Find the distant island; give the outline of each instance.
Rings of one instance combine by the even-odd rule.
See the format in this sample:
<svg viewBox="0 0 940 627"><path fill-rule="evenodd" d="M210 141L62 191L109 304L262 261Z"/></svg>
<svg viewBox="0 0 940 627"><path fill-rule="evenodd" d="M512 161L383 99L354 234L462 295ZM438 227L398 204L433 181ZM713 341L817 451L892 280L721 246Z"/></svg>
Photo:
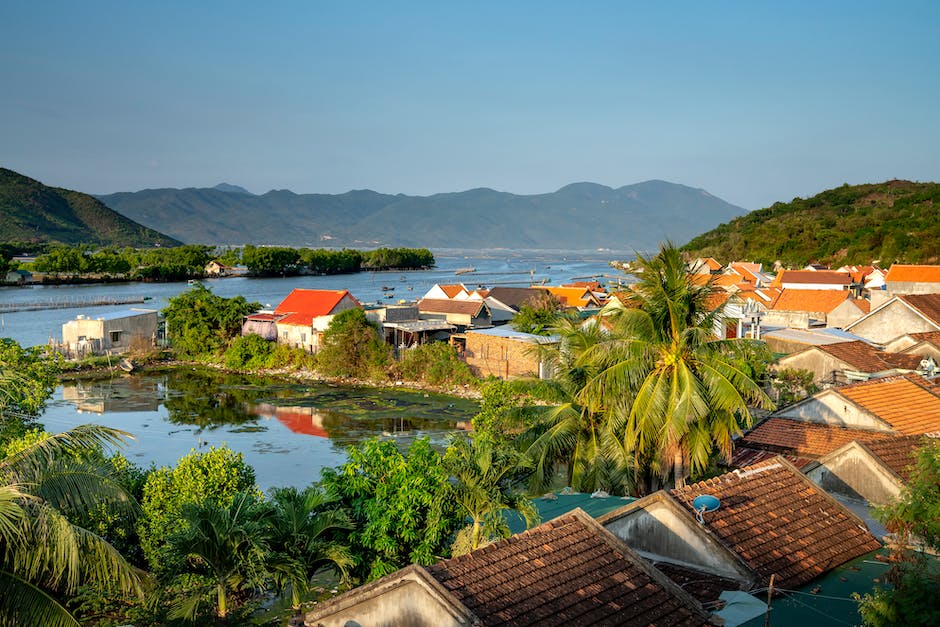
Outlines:
<svg viewBox="0 0 940 627"><path fill-rule="evenodd" d="M514 249L589 250L604 248L630 252L656 249L662 240L684 241L720 223L744 214L745 210L699 189L656 180L616 188L590 183L575 183L546 194L520 195L483 188L425 196L389 195L365 189L340 194L298 194L282 189L258 195L226 182L213 188L155 189L98 196L99 200L129 218L188 243L240 245L248 243L314 247L362 247L393 246L475 249L509 248Z"/></svg>
<svg viewBox="0 0 940 627"><path fill-rule="evenodd" d="M813 197L774 205L736 218L689 241L683 248L692 257L712 257L723 260L751 260L771 264L779 260L784 266L800 266L812 263L841 265L880 263L886 266L894 262L937 264L940 257L940 184L893 180L878 184L846 185L825 191Z"/></svg>
<svg viewBox="0 0 940 627"><path fill-rule="evenodd" d="M94 246L164 247L181 245L180 241L137 223L114 211L92 196L76 191L46 186L40 182L8 169L0 168L0 242L87 244Z"/></svg>

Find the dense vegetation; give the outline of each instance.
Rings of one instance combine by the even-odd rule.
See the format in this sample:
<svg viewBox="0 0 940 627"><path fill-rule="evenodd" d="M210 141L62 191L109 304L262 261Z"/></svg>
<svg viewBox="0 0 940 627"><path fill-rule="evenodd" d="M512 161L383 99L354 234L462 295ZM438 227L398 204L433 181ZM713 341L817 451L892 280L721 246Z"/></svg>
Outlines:
<svg viewBox="0 0 940 627"><path fill-rule="evenodd" d="M177 240L145 227L115 212L93 197L76 191L50 187L8 169L0 168L0 241L57 242L71 244L86 243L101 246L174 246L181 243Z"/></svg>
<svg viewBox="0 0 940 627"><path fill-rule="evenodd" d="M433 266L435 261L432 253L424 248L384 248L368 251L346 249L336 250L278 247L259 247L248 245L241 249L236 248L226 249L217 256L214 247L203 245L187 245L165 248L96 247L88 244L48 244L10 243L0 246L0 272L11 268L11 259L14 255L29 252L38 253L34 262L24 265L23 269L45 273L57 279L172 281L204 277L207 264L215 258L228 265L244 264L253 276L287 276L305 274L335 274L377 270L425 269Z"/></svg>
<svg viewBox="0 0 940 627"><path fill-rule="evenodd" d="M896 180L883 183L838 187L806 199L799 198L739 217L691 240L683 249L692 256L710 256L725 262L733 260L752 260L770 264L779 260L786 266L801 266L811 262L864 265L876 261L886 267L894 262L911 263L940 263L940 222L937 218L940 201L940 183L916 183Z"/></svg>

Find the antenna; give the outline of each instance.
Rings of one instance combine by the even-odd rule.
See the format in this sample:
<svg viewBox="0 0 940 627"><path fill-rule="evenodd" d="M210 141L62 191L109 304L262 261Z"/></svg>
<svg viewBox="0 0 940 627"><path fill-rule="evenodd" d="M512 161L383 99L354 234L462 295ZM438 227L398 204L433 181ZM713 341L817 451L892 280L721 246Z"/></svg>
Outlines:
<svg viewBox="0 0 940 627"><path fill-rule="evenodd" d="M703 513L714 511L718 509L720 505L720 500L713 495L707 494L696 497L693 501L693 508L700 524L704 525Z"/></svg>

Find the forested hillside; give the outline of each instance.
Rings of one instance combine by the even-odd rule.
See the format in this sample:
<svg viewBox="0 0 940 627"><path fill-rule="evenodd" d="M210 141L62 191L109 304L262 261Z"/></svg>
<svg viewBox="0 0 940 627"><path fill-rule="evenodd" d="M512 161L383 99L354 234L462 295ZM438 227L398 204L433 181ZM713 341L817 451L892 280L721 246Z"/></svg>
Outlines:
<svg viewBox="0 0 940 627"><path fill-rule="evenodd" d="M940 263L940 184L893 180L884 183L837 187L809 198L774 205L737 218L691 240L682 248L692 256L710 256L723 261L745 259L771 263L778 260L788 266L798 266L813 262L837 264L866 264L876 261L886 266L894 262L917 263Z"/></svg>
<svg viewBox="0 0 940 627"><path fill-rule="evenodd" d="M0 242L13 242L83 244L125 247L177 246L180 242L137 223L117 213L92 196L75 191L51 187L8 169L0 168Z"/></svg>

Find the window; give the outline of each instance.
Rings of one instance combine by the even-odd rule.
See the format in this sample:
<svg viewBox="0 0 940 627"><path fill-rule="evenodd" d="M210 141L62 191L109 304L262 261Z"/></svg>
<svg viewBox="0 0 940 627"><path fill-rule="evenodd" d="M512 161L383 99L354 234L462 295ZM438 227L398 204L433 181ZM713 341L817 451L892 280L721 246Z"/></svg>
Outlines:
<svg viewBox="0 0 940 627"><path fill-rule="evenodd" d="M117 343L120 341L121 331L110 331L110 340L112 344Z"/></svg>
<svg viewBox="0 0 940 627"><path fill-rule="evenodd" d="M301 344L306 343L307 338L307 334L305 333L301 333L300 336Z"/></svg>
<svg viewBox="0 0 940 627"><path fill-rule="evenodd" d="M288 338L288 331L284 330L286 331L282 331L281 335L282 339L286 341Z"/></svg>

